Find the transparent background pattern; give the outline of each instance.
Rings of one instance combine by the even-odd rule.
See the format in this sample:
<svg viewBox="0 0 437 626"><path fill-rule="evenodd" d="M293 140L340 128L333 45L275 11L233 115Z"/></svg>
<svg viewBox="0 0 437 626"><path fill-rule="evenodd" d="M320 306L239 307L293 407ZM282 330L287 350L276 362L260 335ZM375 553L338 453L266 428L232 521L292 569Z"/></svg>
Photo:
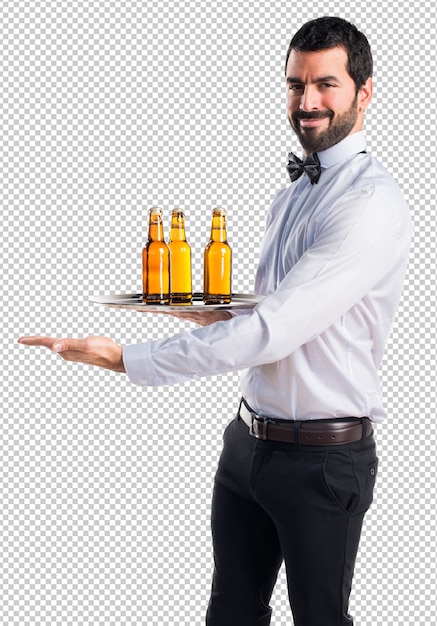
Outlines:
<svg viewBox="0 0 437 626"><path fill-rule="evenodd" d="M186 208L187 231L194 255L195 289L201 291L202 251L208 239L211 208L222 205L229 210L229 239L234 251L234 291L250 293L266 210L276 191L287 184L286 153L300 148L286 121L283 70L286 49L293 33L307 20L327 13L348 18L367 34L375 56L375 98L365 120L369 148L398 179L412 212L415 232L404 296L380 373L390 419L376 430L381 467L374 504L366 518L350 608L360 626L422 625L436 624L435 311L436 288L435 147L435 3L371 1L354 5L348 2L285 3L274 0L267 2L148 1L4 0L0 6L0 73L2 282L0 452L0 622L2 626L192 625L204 623L212 567L209 522L212 484L224 427L235 412L239 396L238 373L148 391L134 386L122 375L63 361L45 350L16 345L21 334L52 334L59 336L109 335L121 344L154 339L175 333L190 325L147 314L111 310L89 302L94 294L134 292L141 288L141 249L146 236L146 207L162 205L168 223L172 207ZM292 624L283 570L272 599L274 626Z"/></svg>

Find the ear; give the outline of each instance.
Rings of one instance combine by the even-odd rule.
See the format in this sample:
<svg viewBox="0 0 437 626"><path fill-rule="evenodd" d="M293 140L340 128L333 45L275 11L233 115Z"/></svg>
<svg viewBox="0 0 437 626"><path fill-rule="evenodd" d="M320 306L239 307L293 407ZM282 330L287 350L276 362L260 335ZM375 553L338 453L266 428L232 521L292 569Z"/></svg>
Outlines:
<svg viewBox="0 0 437 626"><path fill-rule="evenodd" d="M364 111L369 107L371 101L373 92L373 84L372 77L368 77L366 81L361 87L358 93L359 110Z"/></svg>

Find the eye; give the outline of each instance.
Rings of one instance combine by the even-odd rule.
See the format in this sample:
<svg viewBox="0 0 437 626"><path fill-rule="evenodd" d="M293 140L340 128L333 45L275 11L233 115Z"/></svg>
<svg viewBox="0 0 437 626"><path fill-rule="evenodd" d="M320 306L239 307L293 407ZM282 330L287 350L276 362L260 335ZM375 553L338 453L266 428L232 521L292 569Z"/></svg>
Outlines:
<svg viewBox="0 0 437 626"><path fill-rule="evenodd" d="M288 84L288 91L296 93L303 91L303 85L299 84Z"/></svg>

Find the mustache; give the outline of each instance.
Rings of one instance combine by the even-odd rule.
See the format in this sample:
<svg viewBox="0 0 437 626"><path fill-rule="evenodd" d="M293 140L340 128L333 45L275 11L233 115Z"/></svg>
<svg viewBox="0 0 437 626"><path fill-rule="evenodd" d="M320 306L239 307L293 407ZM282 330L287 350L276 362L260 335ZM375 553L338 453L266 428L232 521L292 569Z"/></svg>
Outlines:
<svg viewBox="0 0 437 626"><path fill-rule="evenodd" d="M292 115L294 121L298 121L304 119L315 119L332 118L333 114L333 111L313 111L315 112L298 111Z"/></svg>

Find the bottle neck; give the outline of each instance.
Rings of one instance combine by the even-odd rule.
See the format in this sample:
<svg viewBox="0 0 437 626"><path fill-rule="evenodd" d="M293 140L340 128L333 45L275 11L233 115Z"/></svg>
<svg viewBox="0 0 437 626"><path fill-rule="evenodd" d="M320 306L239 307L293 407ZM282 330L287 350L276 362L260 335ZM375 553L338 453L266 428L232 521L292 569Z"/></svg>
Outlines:
<svg viewBox="0 0 437 626"><path fill-rule="evenodd" d="M210 240L220 242L227 242L226 219L226 213L222 210L214 210L213 212L211 228L211 233Z"/></svg>
<svg viewBox="0 0 437 626"><path fill-rule="evenodd" d="M161 212L156 210L151 210L150 213L149 218L148 241L164 241L164 237L162 216Z"/></svg>
<svg viewBox="0 0 437 626"><path fill-rule="evenodd" d="M170 233L170 241L186 241L185 226L185 222L184 213L181 211L174 211L172 214Z"/></svg>

